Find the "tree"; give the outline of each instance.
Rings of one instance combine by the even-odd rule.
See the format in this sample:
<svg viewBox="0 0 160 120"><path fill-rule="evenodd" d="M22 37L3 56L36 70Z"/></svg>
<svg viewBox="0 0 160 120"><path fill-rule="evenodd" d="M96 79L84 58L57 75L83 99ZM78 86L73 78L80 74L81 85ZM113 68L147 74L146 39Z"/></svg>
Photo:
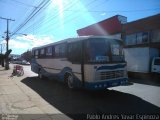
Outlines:
<svg viewBox="0 0 160 120"><path fill-rule="evenodd" d="M5 58L3 54L0 54L0 66L1 64L3 68L4 66L4 58Z"/></svg>
<svg viewBox="0 0 160 120"><path fill-rule="evenodd" d="M30 50L27 50L27 51L22 54L21 53L21 58L29 62L31 61L31 59L32 55Z"/></svg>

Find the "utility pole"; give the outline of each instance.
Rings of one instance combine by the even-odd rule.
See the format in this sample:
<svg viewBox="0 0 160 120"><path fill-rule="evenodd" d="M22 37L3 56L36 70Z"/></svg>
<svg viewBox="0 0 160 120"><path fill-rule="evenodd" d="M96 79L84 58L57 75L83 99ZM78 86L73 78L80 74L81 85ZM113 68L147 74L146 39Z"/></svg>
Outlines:
<svg viewBox="0 0 160 120"><path fill-rule="evenodd" d="M6 38L6 54L8 52L8 48L9 48L8 44L9 38L9 21L16 21L11 19L5 18L0 17L0 19L3 19L7 21L7 25ZM6 60L5 69L8 70L9 68L9 63L8 56L6 56Z"/></svg>

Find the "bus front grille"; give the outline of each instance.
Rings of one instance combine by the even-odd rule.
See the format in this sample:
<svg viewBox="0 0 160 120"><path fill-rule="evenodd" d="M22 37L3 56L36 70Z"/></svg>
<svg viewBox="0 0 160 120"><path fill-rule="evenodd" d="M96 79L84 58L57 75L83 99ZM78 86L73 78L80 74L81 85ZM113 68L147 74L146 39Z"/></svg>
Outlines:
<svg viewBox="0 0 160 120"><path fill-rule="evenodd" d="M110 71L100 72L100 80L105 80L110 79L119 78L124 76L124 70L119 70L117 71Z"/></svg>

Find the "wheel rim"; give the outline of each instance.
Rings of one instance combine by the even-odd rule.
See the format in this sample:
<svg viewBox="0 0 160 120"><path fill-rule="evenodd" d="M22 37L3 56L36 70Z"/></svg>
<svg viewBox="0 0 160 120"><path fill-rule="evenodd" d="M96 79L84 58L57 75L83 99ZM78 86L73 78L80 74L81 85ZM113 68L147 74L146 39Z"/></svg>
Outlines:
<svg viewBox="0 0 160 120"><path fill-rule="evenodd" d="M42 79L42 75L40 71L38 75L40 79Z"/></svg>
<svg viewBox="0 0 160 120"><path fill-rule="evenodd" d="M74 89L73 84L73 78L70 74L68 77L68 87L72 89L73 87Z"/></svg>

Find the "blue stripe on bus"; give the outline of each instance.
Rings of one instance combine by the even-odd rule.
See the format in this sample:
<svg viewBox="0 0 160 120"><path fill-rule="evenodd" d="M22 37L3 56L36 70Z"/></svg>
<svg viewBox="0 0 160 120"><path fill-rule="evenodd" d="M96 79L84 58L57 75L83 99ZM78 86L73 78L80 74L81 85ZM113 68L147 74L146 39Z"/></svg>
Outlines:
<svg viewBox="0 0 160 120"><path fill-rule="evenodd" d="M123 68L127 65L125 64L121 65L123 64L117 64L119 65L108 66L104 65L106 66L102 66L96 69L96 71L101 70L113 69L122 68Z"/></svg>
<svg viewBox="0 0 160 120"><path fill-rule="evenodd" d="M74 87L80 88L81 86L82 88L82 83L80 79L77 78L79 77L76 77L72 71L72 69L68 67L63 68L59 73L52 73L48 72L40 65L36 67L40 67L41 68L41 72L42 72L44 76L48 77L50 79L55 79L62 82L65 82L65 80L64 76L66 72L66 71L72 73L73 73L74 79L74 84L73 82Z"/></svg>

